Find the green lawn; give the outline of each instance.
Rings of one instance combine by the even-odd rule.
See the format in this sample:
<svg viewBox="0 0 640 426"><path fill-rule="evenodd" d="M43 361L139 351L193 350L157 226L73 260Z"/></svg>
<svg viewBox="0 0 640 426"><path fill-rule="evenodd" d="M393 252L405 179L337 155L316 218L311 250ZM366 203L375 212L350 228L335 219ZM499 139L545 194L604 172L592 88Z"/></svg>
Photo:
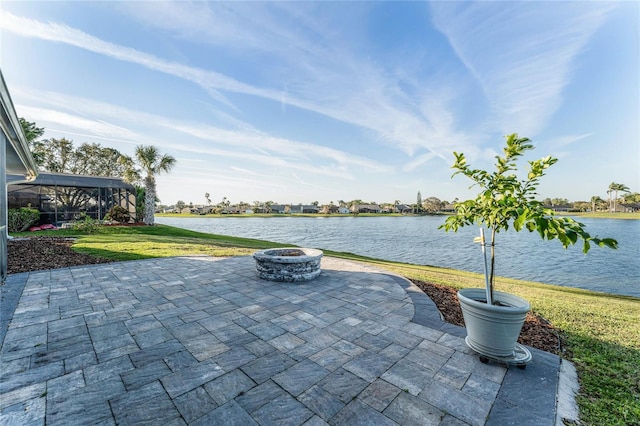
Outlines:
<svg viewBox="0 0 640 426"><path fill-rule="evenodd" d="M581 392L578 400L584 424L640 425L640 299L598 293L531 282L502 278L497 281L498 289L517 294L529 300L534 311L549 320L557 327L563 330L567 346L565 357L575 363L580 376ZM116 260L127 260L195 254L217 256L249 255L258 249L285 246L278 243L194 232L172 227L159 225L154 227L103 227L93 234L83 235L71 230L48 231L38 234L77 236L73 249L84 253ZM483 287L483 275L454 270L384 261L350 254L324 250L326 255L367 262L404 276L456 287Z"/></svg>

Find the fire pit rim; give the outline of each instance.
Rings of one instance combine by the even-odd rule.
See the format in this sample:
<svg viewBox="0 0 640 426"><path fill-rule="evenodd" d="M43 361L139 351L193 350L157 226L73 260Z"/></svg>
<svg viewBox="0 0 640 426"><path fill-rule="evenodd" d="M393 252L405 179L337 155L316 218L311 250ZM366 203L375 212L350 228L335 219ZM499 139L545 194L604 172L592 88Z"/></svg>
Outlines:
<svg viewBox="0 0 640 426"><path fill-rule="evenodd" d="M276 248L266 249L258 251L253 254L254 259L259 260L271 260L280 263L301 263L309 261L310 258L322 257L323 253L321 250L309 248L289 247L285 247L283 248ZM288 255L286 254L276 254L284 252L302 252L303 254Z"/></svg>

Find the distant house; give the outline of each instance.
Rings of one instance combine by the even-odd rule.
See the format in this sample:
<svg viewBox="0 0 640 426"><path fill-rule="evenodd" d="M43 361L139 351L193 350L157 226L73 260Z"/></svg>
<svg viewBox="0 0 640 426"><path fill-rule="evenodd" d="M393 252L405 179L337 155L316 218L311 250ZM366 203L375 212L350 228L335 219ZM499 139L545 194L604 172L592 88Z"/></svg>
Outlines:
<svg viewBox="0 0 640 426"><path fill-rule="evenodd" d="M640 203L621 203L617 205L622 209L615 209L618 211L626 212L631 213L636 212L640 212Z"/></svg>
<svg viewBox="0 0 640 426"><path fill-rule="evenodd" d="M348 214L352 212L346 207L342 206L340 207L338 207L338 213L341 214Z"/></svg>
<svg viewBox="0 0 640 426"><path fill-rule="evenodd" d="M200 212L198 208L192 207L185 207L180 210L179 209L179 213L184 214L199 214Z"/></svg>
<svg viewBox="0 0 640 426"><path fill-rule="evenodd" d="M404 204L399 204L395 206L395 211L398 213L411 213L412 211L412 207Z"/></svg>
<svg viewBox="0 0 640 426"><path fill-rule="evenodd" d="M238 207L234 206L230 206L232 207L226 207L222 209L220 213L223 214L240 214L241 212L241 211Z"/></svg>
<svg viewBox="0 0 640 426"><path fill-rule="evenodd" d="M300 204L298 205L292 205L291 208L291 213L300 213L315 214L319 213L319 209L317 206L313 205L304 205Z"/></svg>
<svg viewBox="0 0 640 426"><path fill-rule="evenodd" d="M274 204L270 206L271 210L272 213L283 214L285 214L287 210L287 206L286 205Z"/></svg>
<svg viewBox="0 0 640 426"><path fill-rule="evenodd" d="M569 212L573 210L573 207L570 205L545 205L544 208L553 210L555 212Z"/></svg>
<svg viewBox="0 0 640 426"><path fill-rule="evenodd" d="M339 207L335 205L323 205L320 211L320 213L325 214L335 214L339 212Z"/></svg>
<svg viewBox="0 0 640 426"><path fill-rule="evenodd" d="M455 205L450 203L449 204L445 204L443 208L440 210L443 212L455 212Z"/></svg>
<svg viewBox="0 0 640 426"><path fill-rule="evenodd" d="M382 211L381 210L380 206L373 204L360 204L360 205L353 206L352 211L360 213L379 213Z"/></svg>

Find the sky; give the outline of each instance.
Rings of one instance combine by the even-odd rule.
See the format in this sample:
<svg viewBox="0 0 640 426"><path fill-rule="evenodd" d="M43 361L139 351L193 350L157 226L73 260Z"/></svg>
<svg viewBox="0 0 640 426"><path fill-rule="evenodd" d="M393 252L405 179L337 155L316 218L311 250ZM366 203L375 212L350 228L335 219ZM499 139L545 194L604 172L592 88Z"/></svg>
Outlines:
<svg viewBox="0 0 640 426"><path fill-rule="evenodd" d="M473 167L491 169L508 133L530 138L536 147L525 161L551 155L559 159L542 180L538 197L588 201L594 194L605 198L608 185L617 181L640 193L640 2L307 2L5 1L0 2L0 65L18 115L45 128L44 138L69 138L76 146L91 141L133 156L136 145L153 145L178 160L172 172L157 177L159 199L168 206L179 200L203 205L208 192L212 201L298 203L351 201L416 203L417 193L446 200L473 198L477 191L464 176L452 177L453 152L463 152Z"/></svg>

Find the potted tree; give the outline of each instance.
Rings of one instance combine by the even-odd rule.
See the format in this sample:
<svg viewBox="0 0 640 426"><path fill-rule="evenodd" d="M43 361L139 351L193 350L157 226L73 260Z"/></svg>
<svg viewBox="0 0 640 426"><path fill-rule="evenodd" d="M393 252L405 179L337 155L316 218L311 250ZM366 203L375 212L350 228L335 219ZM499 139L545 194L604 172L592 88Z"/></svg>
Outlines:
<svg viewBox="0 0 640 426"><path fill-rule="evenodd" d="M592 244L617 249L617 243L614 239L593 237L587 233L583 224L569 217L557 217L552 210L545 208L536 198L536 189L546 169L556 163L557 159L549 156L530 162L525 178L518 178L518 160L525 152L534 148L528 138L519 138L517 133L505 136L506 142L503 156L496 156L496 169L493 173L469 167L463 153L454 152L455 162L452 167L456 170L452 177L461 174L472 180L481 190L476 198L457 203L454 215L450 216L440 228L455 232L462 227L474 224L481 226L481 236L475 240L480 242L485 253L484 226L489 230L490 264L488 268L485 256L485 289L461 289L458 294L467 330L467 345L480 354L492 358L507 358L513 356L519 334L530 306L527 301L517 296L494 290L495 278L495 241L498 233L512 228L516 231L526 230L538 233L543 240L558 239L565 249L582 239L584 253L588 252Z"/></svg>

